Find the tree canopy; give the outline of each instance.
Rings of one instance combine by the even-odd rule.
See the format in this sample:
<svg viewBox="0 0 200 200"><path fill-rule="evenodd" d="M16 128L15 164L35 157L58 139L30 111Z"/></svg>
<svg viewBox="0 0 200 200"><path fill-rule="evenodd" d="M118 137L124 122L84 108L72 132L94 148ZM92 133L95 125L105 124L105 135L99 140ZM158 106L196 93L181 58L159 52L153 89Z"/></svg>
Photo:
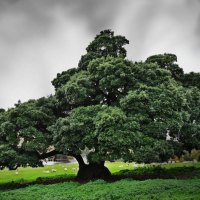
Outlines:
<svg viewBox="0 0 200 200"><path fill-rule="evenodd" d="M58 74L52 83L55 88L55 95L23 103L19 102L15 107L7 110L1 110L0 115L0 167L14 169L20 166L38 166L42 164L41 160L57 153L61 153L73 156L77 159L79 166L78 177L86 179L107 177L111 174L104 164L106 160L113 161L119 159L129 162L133 161L146 163L167 161L171 156L180 155L185 150L191 151L193 148L200 149L200 94L198 78L199 73L184 74L183 68L178 67L176 54L164 54L150 56L145 62L134 62L126 59L126 51L124 46L130 42L123 36L115 36L111 30L105 30L100 32L86 49L87 53L81 57L77 68L73 68ZM87 148L88 165L83 161L82 154Z"/></svg>

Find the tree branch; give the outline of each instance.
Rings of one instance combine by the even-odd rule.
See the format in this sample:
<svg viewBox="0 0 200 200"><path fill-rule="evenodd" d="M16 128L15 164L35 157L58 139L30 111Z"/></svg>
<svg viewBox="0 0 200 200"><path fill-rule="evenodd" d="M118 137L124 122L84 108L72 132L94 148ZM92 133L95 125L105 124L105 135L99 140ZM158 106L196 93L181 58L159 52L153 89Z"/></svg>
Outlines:
<svg viewBox="0 0 200 200"><path fill-rule="evenodd" d="M46 153L40 154L38 152L38 157L39 159L43 159L53 156L57 154L63 154L63 153L58 151L54 149L54 150L51 151Z"/></svg>

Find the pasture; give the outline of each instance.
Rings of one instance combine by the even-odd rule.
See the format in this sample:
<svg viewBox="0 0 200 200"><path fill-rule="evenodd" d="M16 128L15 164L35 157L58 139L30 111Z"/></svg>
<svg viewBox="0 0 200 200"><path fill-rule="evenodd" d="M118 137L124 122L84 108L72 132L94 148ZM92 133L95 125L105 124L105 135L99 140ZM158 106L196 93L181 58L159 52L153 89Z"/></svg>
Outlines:
<svg viewBox="0 0 200 200"><path fill-rule="evenodd" d="M0 200L41 200L39 199L47 200L85 200L89 199L93 200L104 199L108 200L115 199L129 200L136 199L140 200L147 199L153 199L176 200L180 199L189 200L200 200L200 163L187 163L165 164L161 166L137 164L133 163L113 162L106 162L106 165L114 175L134 174L139 176L147 174L164 173L169 174L172 172L177 173L181 171L187 175L190 171L195 169L199 175L192 178L180 180L176 179L155 179L143 180L141 181L128 178L112 182L106 182L102 180L91 181L83 184L78 182L70 181L76 176L78 164L58 164L35 168L20 168L16 171L8 171L7 169L0 171L0 186L2 186L11 183L23 183L30 182L41 179L48 179L52 180L58 178L69 178L68 182L47 185L39 184L35 184L24 188L9 190L5 189L0 191Z"/></svg>
<svg viewBox="0 0 200 200"><path fill-rule="evenodd" d="M33 181L39 178L49 178L66 177L64 178L70 177L74 177L77 173L78 168L78 164L56 164L54 165L47 165L43 167L32 168L30 167L23 168L21 167L16 170L9 171L8 169L0 170L0 185L6 183L15 182L28 182ZM131 170L134 172L135 169L140 169L140 171L144 171L142 169L148 168L153 166L149 164L144 165L142 164L131 163L117 162L106 162L106 166L108 167L112 174L116 174L120 172L121 171ZM166 169L181 167L189 167L194 166L200 168L200 163L175 163L173 164L163 164L162 167Z"/></svg>
<svg viewBox="0 0 200 200"><path fill-rule="evenodd" d="M56 164L54 165L47 165L43 167L33 168L29 167L23 168L22 167L18 168L18 170L9 171L8 169L2 170L0 170L0 184L4 183L15 182L27 182L36 180L38 178L44 178L65 177L74 177L77 173L78 168L78 164ZM112 173L115 173L121 170L125 170L126 169L131 170L139 166L144 166L142 165L136 165L133 163L128 164L121 162L107 162L106 165Z"/></svg>

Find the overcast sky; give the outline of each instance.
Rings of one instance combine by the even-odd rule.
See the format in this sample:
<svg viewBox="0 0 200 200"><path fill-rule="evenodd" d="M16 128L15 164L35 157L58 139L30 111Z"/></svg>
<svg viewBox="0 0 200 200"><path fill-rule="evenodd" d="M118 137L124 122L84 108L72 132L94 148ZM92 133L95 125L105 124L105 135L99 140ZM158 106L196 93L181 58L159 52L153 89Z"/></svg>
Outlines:
<svg viewBox="0 0 200 200"><path fill-rule="evenodd" d="M85 53L85 49L95 36L99 32L104 29L111 29L117 34L124 35L131 43L127 46L128 54L128 58L135 61L143 60L151 55L161 53L175 53L178 57L178 64L187 72L193 71L200 72L200 0L93 0L0 0L0 107L6 108L11 107L20 99L23 102L29 99L45 96L54 92L51 83L56 74L72 67L76 67L81 56Z"/></svg>

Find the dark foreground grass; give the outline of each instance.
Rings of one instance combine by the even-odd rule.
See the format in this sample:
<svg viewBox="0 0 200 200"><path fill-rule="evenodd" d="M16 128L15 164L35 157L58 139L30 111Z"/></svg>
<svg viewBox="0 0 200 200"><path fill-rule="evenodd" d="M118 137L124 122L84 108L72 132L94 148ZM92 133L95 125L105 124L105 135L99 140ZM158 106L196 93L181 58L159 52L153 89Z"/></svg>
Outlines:
<svg viewBox="0 0 200 200"><path fill-rule="evenodd" d="M151 199L174 200L200 200L200 179L177 180L173 179L163 180L158 179L141 181L131 180L126 179L118 181L112 183L108 183L102 180L98 180L93 182L89 182L85 184L81 184L77 182L68 182L56 184L48 185L35 185L20 189L5 191L0 191L0 199L3 200L68 200L115 200L119 199L124 200L147 200Z"/></svg>

